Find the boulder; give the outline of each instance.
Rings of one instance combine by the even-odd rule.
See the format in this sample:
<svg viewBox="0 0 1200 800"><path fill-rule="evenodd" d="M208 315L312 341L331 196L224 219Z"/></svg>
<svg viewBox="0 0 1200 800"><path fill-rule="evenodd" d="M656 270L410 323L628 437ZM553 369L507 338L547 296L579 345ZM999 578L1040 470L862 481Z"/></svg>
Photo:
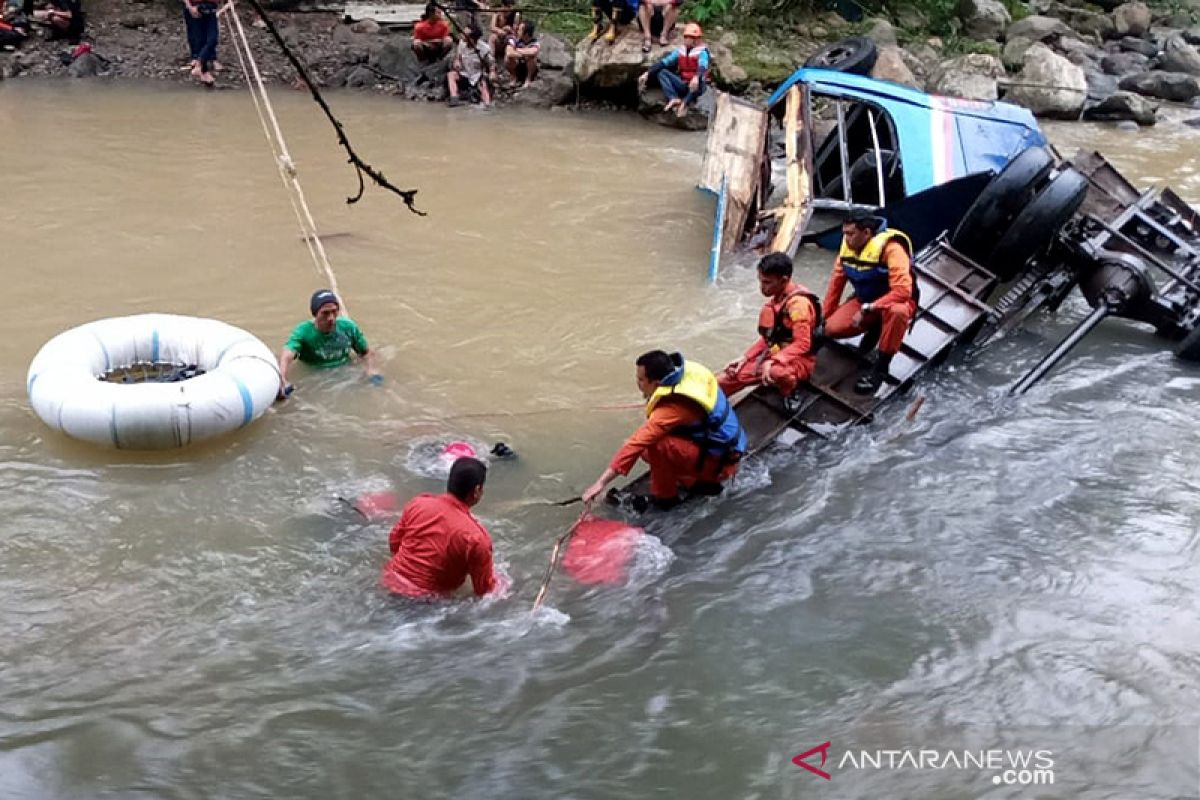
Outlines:
<svg viewBox="0 0 1200 800"><path fill-rule="evenodd" d="M347 88L366 88L373 87L379 79L375 72L363 65L358 65L353 68L345 75L343 85Z"/></svg>
<svg viewBox="0 0 1200 800"><path fill-rule="evenodd" d="M886 47L881 47L875 60L875 66L871 68L871 77L910 86L914 89L922 89L924 84L920 84L904 60L904 55L896 45L890 44Z"/></svg>
<svg viewBox="0 0 1200 800"><path fill-rule="evenodd" d="M68 72L71 77L78 78L94 77L102 71L103 64L100 58L94 53L88 52L73 60L68 68Z"/></svg>
<svg viewBox="0 0 1200 800"><path fill-rule="evenodd" d="M1057 54L1041 43L1034 43L1026 53L1023 67L1006 96L1006 100L1026 107L1038 116L1062 119L1078 119L1089 93L1083 69Z"/></svg>
<svg viewBox="0 0 1200 800"><path fill-rule="evenodd" d="M1106 54L1101 60L1100 65L1102 70L1109 75L1122 76L1147 71L1149 59L1141 53L1123 52Z"/></svg>
<svg viewBox="0 0 1200 800"><path fill-rule="evenodd" d="M446 77L450 64L450 58L448 57L438 62L421 66L413 77L404 84L404 95L411 99L420 99L439 102L447 99L449 94Z"/></svg>
<svg viewBox="0 0 1200 800"><path fill-rule="evenodd" d="M1177 34L1166 39L1158 65L1163 71L1185 73L1193 75L1200 75L1200 53L1181 36Z"/></svg>
<svg viewBox="0 0 1200 800"><path fill-rule="evenodd" d="M1088 93L1086 102L1093 103L1106 99L1116 93L1119 87L1119 80L1117 76L1109 75L1094 67L1085 67L1084 70Z"/></svg>
<svg viewBox="0 0 1200 800"><path fill-rule="evenodd" d="M369 54L368 63L386 75L393 77L404 83L413 80L420 72L420 65L411 48L411 38L407 36L394 36L381 41Z"/></svg>
<svg viewBox="0 0 1200 800"><path fill-rule="evenodd" d="M963 23L963 29L970 38L981 40L998 40L1013 20L1007 9L999 0L960 0L957 11Z"/></svg>
<svg viewBox="0 0 1200 800"><path fill-rule="evenodd" d="M1128 36L1141 37L1148 33L1151 23L1151 15L1149 7L1141 2L1129 2L1118 6L1112 13L1115 32L1117 36Z"/></svg>
<svg viewBox="0 0 1200 800"><path fill-rule="evenodd" d="M1200 44L1200 26L1193 26L1183 30L1181 34L1187 43L1194 45Z"/></svg>
<svg viewBox="0 0 1200 800"><path fill-rule="evenodd" d="M533 107L550 108L573 101L576 89L574 79L563 71L543 71L531 86L517 90L510 101L518 105Z"/></svg>
<svg viewBox="0 0 1200 800"><path fill-rule="evenodd" d="M1146 126L1155 124L1157 106L1139 95L1125 91L1118 91L1084 112L1084 119L1098 121L1110 121L1131 120L1140 125Z"/></svg>
<svg viewBox="0 0 1200 800"><path fill-rule="evenodd" d="M1114 34L1115 27L1112 17L1107 14L1087 8L1081 8L1054 2L1051 15L1059 18L1078 34L1091 37L1100 40L1111 38Z"/></svg>
<svg viewBox="0 0 1200 800"><path fill-rule="evenodd" d="M1158 71L1152 71L1124 77L1119 83L1119 88L1139 94L1176 102L1187 102L1200 95L1200 80L1195 76L1189 74Z"/></svg>
<svg viewBox="0 0 1200 800"><path fill-rule="evenodd" d="M1006 40L1016 37L1021 37L1036 41L1045 41L1057 37L1072 34L1072 30L1061 20L1047 16L1031 15L1020 20L1008 26L1005 35Z"/></svg>
<svg viewBox="0 0 1200 800"><path fill-rule="evenodd" d="M666 100L658 86L639 93L638 100L638 111L645 117L663 125L691 131L706 130L715 102L715 92L706 91L681 119L673 111L669 112L664 111Z"/></svg>
<svg viewBox="0 0 1200 800"><path fill-rule="evenodd" d="M898 46L891 45L878 48L878 52L876 62L870 75L875 78L909 86L919 89L923 89L923 84L918 81L905 62L902 52Z"/></svg>
<svg viewBox="0 0 1200 800"><path fill-rule="evenodd" d="M1034 40L1023 37L1015 37L1007 40L1002 51L1001 58L1003 65L1007 68L1016 71L1023 66L1025 53L1034 42Z"/></svg>
<svg viewBox="0 0 1200 800"><path fill-rule="evenodd" d="M1140 38L1127 36L1121 38L1118 45L1121 51L1139 53L1145 56L1152 58L1157 56L1159 52L1159 47L1153 42Z"/></svg>
<svg viewBox="0 0 1200 800"><path fill-rule="evenodd" d="M926 44L918 42L901 49L900 54L902 59L914 77L917 85L928 86L928 81L933 71L937 69L940 59L936 50Z"/></svg>
<svg viewBox="0 0 1200 800"><path fill-rule="evenodd" d="M1060 38L1055 44L1054 48L1074 63L1082 65L1088 63L1098 63L1103 54L1101 50L1073 36Z"/></svg>
<svg viewBox="0 0 1200 800"><path fill-rule="evenodd" d="M382 31L382 26L373 19L363 19L353 23L349 27L353 33L367 35L379 35Z"/></svg>
<svg viewBox="0 0 1200 800"><path fill-rule="evenodd" d="M969 54L950 59L940 64L930 76L928 88L931 93L978 100L991 101L998 99L998 79L1005 75L1004 67L998 58L992 56L977 54Z"/></svg>
<svg viewBox="0 0 1200 800"><path fill-rule="evenodd" d="M641 49L641 39L635 31L626 29L611 46L601 39L589 43L585 38L576 47L574 64L575 74L580 83L593 88L611 89L634 84L637 78L651 63L652 54L642 54Z"/></svg>
<svg viewBox="0 0 1200 800"><path fill-rule="evenodd" d="M709 47L710 58L715 80L722 86L730 88L739 88L749 79L746 71L734 62L731 48L727 45L717 43Z"/></svg>
<svg viewBox="0 0 1200 800"><path fill-rule="evenodd" d="M898 46L898 39L894 28L888 20L883 18L874 18L867 21L866 35L874 41L878 47L894 46Z"/></svg>
<svg viewBox="0 0 1200 800"><path fill-rule="evenodd" d="M539 55L539 63L541 67L556 70L565 70L573 65L573 56L566 42L562 38L552 34L538 34L540 48Z"/></svg>

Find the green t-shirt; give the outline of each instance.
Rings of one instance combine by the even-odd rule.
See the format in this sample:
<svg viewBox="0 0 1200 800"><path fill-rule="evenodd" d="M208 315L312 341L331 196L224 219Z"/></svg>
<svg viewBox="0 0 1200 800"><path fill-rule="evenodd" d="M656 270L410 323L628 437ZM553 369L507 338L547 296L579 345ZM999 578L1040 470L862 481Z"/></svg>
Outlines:
<svg viewBox="0 0 1200 800"><path fill-rule="evenodd" d="M357 324L347 317L336 318L334 330L327 334L320 332L313 321L305 321L297 325L292 332L286 344L286 348L296 353L299 360L316 368L329 368L341 366L349 362L351 348L361 356L369 350L366 338Z"/></svg>

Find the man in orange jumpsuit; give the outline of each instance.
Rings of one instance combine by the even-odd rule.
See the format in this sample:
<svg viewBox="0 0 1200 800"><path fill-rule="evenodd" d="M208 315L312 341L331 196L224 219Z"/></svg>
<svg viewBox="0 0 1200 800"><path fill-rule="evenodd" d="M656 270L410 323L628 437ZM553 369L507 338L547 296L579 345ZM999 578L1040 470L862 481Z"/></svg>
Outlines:
<svg viewBox="0 0 1200 800"><path fill-rule="evenodd" d="M445 495L421 494L409 502L389 535L389 546L393 555L382 571L381 582L391 594L430 599L450 596L470 577L475 596L481 596L504 588L494 571L491 539L486 529L469 511L482 499L487 467L475 458L460 458L451 467Z"/></svg>
<svg viewBox="0 0 1200 800"><path fill-rule="evenodd" d="M814 334L820 323L820 306L816 294L792 280L793 266L792 259L783 253L771 253L760 260L757 268L761 294L768 298L759 314L758 331L760 335L740 359L730 363L718 377L720 386L727 396L732 396L745 387L760 384L777 387L784 398L789 400L799 382L808 379L815 365Z"/></svg>
<svg viewBox="0 0 1200 800"><path fill-rule="evenodd" d="M856 393L873 394L888 376L891 360L898 351L917 308L917 301L911 263L912 243L907 235L895 229L882 229L886 221L882 218L856 211L843 223L843 243L833 268L824 304L826 316L825 333L830 338L846 338L874 330L878 331L878 356L870 372L862 376L855 386ZM843 305L842 296L847 281L852 285L853 297Z"/></svg>
<svg viewBox="0 0 1200 800"><path fill-rule="evenodd" d="M650 466L650 502L665 511L681 502L680 487L698 494L716 495L722 490L722 482L732 477L746 448L746 438L735 413L711 371L694 361L685 362L680 354L655 350L644 354L636 360L636 384L647 401L645 422L626 440L603 473L583 494L584 503L590 505L618 475L627 475L640 457Z"/></svg>

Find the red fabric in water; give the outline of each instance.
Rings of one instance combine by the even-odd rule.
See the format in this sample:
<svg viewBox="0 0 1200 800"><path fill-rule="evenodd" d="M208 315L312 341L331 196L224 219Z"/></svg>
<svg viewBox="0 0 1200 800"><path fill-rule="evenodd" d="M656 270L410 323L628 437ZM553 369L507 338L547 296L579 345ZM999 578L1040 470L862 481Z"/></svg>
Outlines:
<svg viewBox="0 0 1200 800"><path fill-rule="evenodd" d="M355 507L370 520L374 521L386 518L393 518L397 516L400 507L397 495L393 492L371 492L362 494L356 499Z"/></svg>
<svg viewBox="0 0 1200 800"><path fill-rule="evenodd" d="M565 572L580 583L589 584L614 584L623 583L633 556L634 542L645 533L640 529L615 520L591 518L579 522L562 559L562 565Z"/></svg>

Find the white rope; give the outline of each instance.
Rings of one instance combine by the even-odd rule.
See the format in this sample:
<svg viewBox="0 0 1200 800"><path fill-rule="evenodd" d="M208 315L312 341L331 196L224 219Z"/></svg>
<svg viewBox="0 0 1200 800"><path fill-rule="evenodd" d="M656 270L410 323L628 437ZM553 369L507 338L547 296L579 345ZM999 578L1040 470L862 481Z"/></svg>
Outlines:
<svg viewBox="0 0 1200 800"><path fill-rule="evenodd" d="M260 71L251 51L249 43L233 0L229 0L220 11L228 16L226 21L258 115L301 229L302 235L318 272L323 272L331 289L339 299L343 311L348 314L348 309L310 211L300 184L295 164L291 157L272 106Z"/></svg>

